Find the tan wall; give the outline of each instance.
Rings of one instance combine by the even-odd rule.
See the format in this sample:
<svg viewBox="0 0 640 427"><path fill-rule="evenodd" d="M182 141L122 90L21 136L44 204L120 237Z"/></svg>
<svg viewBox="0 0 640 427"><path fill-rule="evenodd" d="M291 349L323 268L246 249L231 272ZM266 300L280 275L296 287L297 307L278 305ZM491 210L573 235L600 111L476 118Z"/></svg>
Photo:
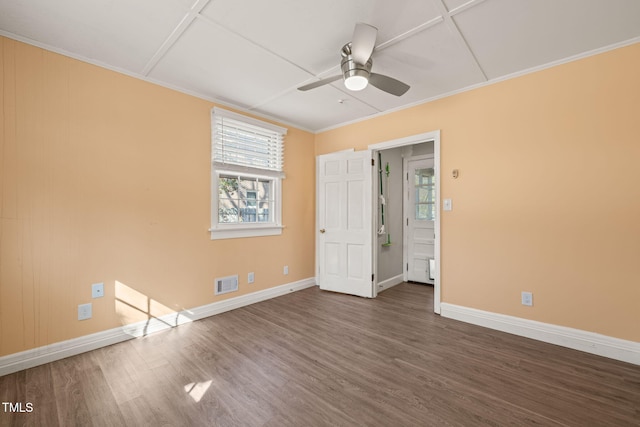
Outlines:
<svg viewBox="0 0 640 427"><path fill-rule="evenodd" d="M581 329L640 342L640 286L635 265L640 257L640 183L636 170L640 157L640 95L640 48L638 44L316 135L290 128L287 136L282 236L211 241L207 231L210 219L209 172L211 103L0 37L0 356L104 330L157 315L222 300L213 296L213 278L238 273L241 290L230 297L314 276L314 154L371 144L438 129L442 131L442 197L453 198L454 211L442 214L442 301ZM76 321L78 303L93 302L93 319ZM104 281L106 298L90 299L90 284ZM534 308L521 307L519 300L522 289L534 292ZM245 284L248 271L256 272L256 284ZM459 168L461 177L453 181L448 172ZM289 265L290 275L282 276L282 265Z"/></svg>
<svg viewBox="0 0 640 427"><path fill-rule="evenodd" d="M409 109L321 133L316 136L316 155L352 147L362 149L371 144L441 129L442 197L453 199L453 211L442 214L442 300L446 302L594 332L640 342L640 174L640 43L630 46L446 98ZM534 293L534 308L520 305L520 293L523 289ZM460 177L455 181L450 174L452 169L460 169Z"/></svg>
<svg viewBox="0 0 640 427"><path fill-rule="evenodd" d="M0 169L0 356L116 327L156 315L207 304L224 298L213 297L213 278L234 274L240 275L240 291L224 297L236 296L314 276L314 135L290 127L286 140L285 179L283 183L283 221L286 226L282 236L211 241L207 230L210 225L210 115L211 103L27 45L0 37ZM93 319L77 321L77 304L93 302ZM105 282L105 298L91 299L91 283ZM248 285L246 281L248 271L255 272L256 283ZM283 265L289 265L289 276L282 275Z"/></svg>

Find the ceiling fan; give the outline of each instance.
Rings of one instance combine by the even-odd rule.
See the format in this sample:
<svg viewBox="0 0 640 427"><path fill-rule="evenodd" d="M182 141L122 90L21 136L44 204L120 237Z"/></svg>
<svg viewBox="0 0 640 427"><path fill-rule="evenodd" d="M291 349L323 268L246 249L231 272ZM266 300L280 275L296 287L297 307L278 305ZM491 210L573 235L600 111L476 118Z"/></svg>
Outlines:
<svg viewBox="0 0 640 427"><path fill-rule="evenodd" d="M342 74L325 78L315 82L299 87L298 90L305 91L331 83L342 78L347 89L354 91L358 91L364 89L369 83L379 89L396 96L400 96L407 92L410 86L400 81L388 76L371 72L372 64L372 54L375 46L378 28L362 23L356 23L352 41L344 45L341 50L342 59L341 64Z"/></svg>

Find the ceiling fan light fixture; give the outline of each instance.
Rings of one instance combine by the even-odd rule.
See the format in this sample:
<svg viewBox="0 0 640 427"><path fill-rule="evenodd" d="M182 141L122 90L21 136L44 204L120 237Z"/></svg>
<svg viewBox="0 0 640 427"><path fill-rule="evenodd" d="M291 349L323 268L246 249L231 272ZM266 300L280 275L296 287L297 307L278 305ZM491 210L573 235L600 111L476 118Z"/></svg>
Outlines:
<svg viewBox="0 0 640 427"><path fill-rule="evenodd" d="M352 41L345 44L341 50L341 69L342 73L303 85L297 90L305 91L332 83L342 78L347 89L351 91L360 91L366 88L369 84L391 95L402 96L411 87L407 84L388 76L376 73L371 73L372 65L372 54L374 53L377 31L375 27L362 23L357 23Z"/></svg>
<svg viewBox="0 0 640 427"><path fill-rule="evenodd" d="M368 74L362 70L354 70L357 71L361 71L361 73L354 74L349 76L345 78L344 83L346 88L352 91L358 91L362 90L366 88L368 84Z"/></svg>
<svg viewBox="0 0 640 427"><path fill-rule="evenodd" d="M361 65L356 63L349 54L343 57L341 64L341 67L344 79L345 86L348 90L355 91L359 91L365 89L368 85L372 63L370 58L365 65Z"/></svg>

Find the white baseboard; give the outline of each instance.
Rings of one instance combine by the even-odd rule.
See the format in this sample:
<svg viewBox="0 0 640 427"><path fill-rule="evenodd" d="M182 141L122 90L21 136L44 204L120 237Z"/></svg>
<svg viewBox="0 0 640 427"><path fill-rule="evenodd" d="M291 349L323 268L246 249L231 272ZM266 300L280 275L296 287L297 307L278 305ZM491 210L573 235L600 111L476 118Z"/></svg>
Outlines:
<svg viewBox="0 0 640 427"><path fill-rule="evenodd" d="M377 292L381 292L399 284L404 282L403 275L404 274L401 274L385 280L381 282L378 282L378 287Z"/></svg>
<svg viewBox="0 0 640 427"><path fill-rule="evenodd" d="M640 343L616 338L591 332L505 315L441 302L441 316L537 340L609 358L640 365Z"/></svg>
<svg viewBox="0 0 640 427"><path fill-rule="evenodd" d="M128 325L25 351L0 357L0 377L12 373L103 347L177 326L214 315L304 289L315 285L315 278L309 278L294 282L209 304L191 309Z"/></svg>

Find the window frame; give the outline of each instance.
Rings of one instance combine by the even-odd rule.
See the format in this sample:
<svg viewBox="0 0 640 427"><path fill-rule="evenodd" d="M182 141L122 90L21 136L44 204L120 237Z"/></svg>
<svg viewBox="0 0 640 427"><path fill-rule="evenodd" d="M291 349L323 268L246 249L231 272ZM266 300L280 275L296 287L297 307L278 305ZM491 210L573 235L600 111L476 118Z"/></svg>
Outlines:
<svg viewBox="0 0 640 427"><path fill-rule="evenodd" d="M221 239L281 235L283 226L281 219L281 203L282 199L281 194L281 178L273 176L251 173L233 171L216 168L212 168L212 204L211 209L212 213L211 221L212 225L210 231L212 240ZM270 191L273 191L273 212L270 212L270 222L249 222L227 223L220 223L218 215L219 201L218 197L219 179L221 175L234 175L242 178L267 180L271 183L271 187Z"/></svg>
<svg viewBox="0 0 640 427"><path fill-rule="evenodd" d="M264 122L214 107L211 117L212 121L211 162L211 221L210 236L211 240L281 235L284 227L282 223L282 181L285 177L284 173L280 171L256 168L227 163L221 163L214 161L215 139L215 114L221 114L225 117L229 117L239 121L243 121L256 125ZM219 177L227 175L236 176L240 178L267 180L271 183L270 187L273 192L273 212L269 212L270 222L253 222L219 223ZM276 128L286 135L286 129L277 127L268 123L264 123L265 127L269 129Z"/></svg>

